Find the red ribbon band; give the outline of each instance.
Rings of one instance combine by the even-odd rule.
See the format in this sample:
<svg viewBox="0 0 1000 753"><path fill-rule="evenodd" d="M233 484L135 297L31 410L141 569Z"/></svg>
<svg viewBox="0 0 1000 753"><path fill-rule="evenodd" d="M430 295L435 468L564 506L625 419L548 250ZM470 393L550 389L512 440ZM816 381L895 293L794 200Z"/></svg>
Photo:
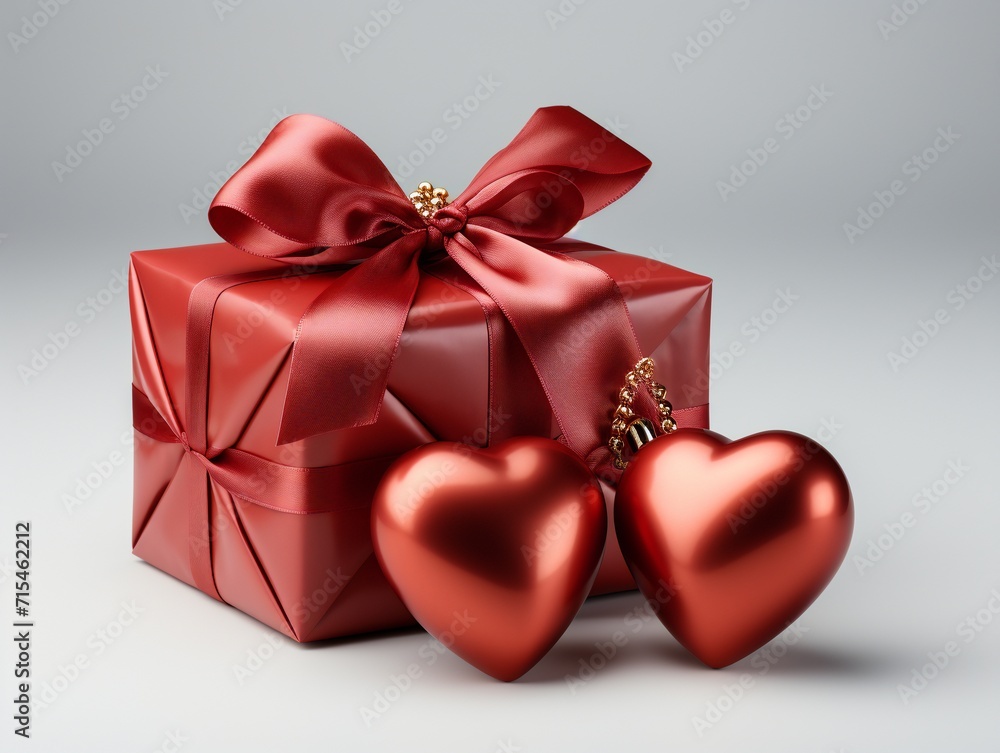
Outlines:
<svg viewBox="0 0 1000 753"><path fill-rule="evenodd" d="M333 430L376 422L402 330L418 283L420 262L441 249L470 276L509 324L533 366L566 443L584 457L603 445L608 419L609 390L642 354L618 285L605 272L582 261L535 247L560 238L583 218L609 204L631 189L651 166L649 160L606 129L567 106L539 109L509 145L494 156L454 201L425 222L383 164L359 138L337 124L315 116L295 115L280 122L253 156L220 190L208 212L211 224L224 239L247 252L296 264L361 262L333 282L301 317L277 441L281 444ZM360 365L387 364L358 396L350 380ZM605 325L579 348L579 324L598 314Z"/></svg>
<svg viewBox="0 0 1000 753"><path fill-rule="evenodd" d="M296 337L277 442L283 444L333 430L370 424L377 420L392 363L424 263L446 253L470 279L456 283L482 304L490 337L490 413L494 416L512 387L497 388L504 359L522 357L512 347L505 321L530 361L566 443L593 466L610 467L605 442L619 379L642 356L621 291L604 271L572 257L538 247L564 236L579 220L608 205L632 188L649 168L651 162L611 133L568 106L539 109L508 147L496 154L452 203L424 222L381 161L359 138L331 120L298 114L279 122L254 155L221 189L209 209L210 223L223 238L243 251L301 266L305 274L322 265L357 263L326 287L302 316ZM196 586L218 599L210 556L209 479L236 497L289 513L330 512L317 501L331 499L330 489L351 487L350 478L378 479L391 457L310 470L283 466L236 449L209 448L207 438L209 345L215 303L223 291L234 285L275 276L274 271L212 277L196 285L189 299L186 341L187 396L183 428L170 426L139 390L133 390L135 429L160 441L179 442L207 475L190 496L191 563ZM368 364L388 364L359 396L351 377ZM679 425L705 425L707 405L675 411ZM600 321L603 325L580 346L580 322ZM335 497L351 501L368 497L355 488Z"/></svg>

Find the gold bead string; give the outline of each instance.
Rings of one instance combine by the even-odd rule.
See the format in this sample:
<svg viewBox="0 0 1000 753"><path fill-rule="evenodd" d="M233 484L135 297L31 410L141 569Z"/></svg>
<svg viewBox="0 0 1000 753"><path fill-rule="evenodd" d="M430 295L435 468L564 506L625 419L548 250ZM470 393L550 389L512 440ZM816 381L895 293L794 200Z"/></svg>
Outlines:
<svg viewBox="0 0 1000 753"><path fill-rule="evenodd" d="M443 187L434 187L430 182L420 182L416 190L408 196L415 208L422 218L429 219L440 209L449 204L449 192Z"/></svg>
<svg viewBox="0 0 1000 753"><path fill-rule="evenodd" d="M625 447L624 436L635 416L633 406L637 390L642 387L646 389L656 402L660 430L665 434L670 434L678 428L672 416L672 404L665 399L666 389L663 385L653 380L654 366L653 360L647 357L641 359L625 377L625 383L618 394L619 402L612 419L611 434L608 446L614 456L614 468L624 470L628 464L623 455Z"/></svg>

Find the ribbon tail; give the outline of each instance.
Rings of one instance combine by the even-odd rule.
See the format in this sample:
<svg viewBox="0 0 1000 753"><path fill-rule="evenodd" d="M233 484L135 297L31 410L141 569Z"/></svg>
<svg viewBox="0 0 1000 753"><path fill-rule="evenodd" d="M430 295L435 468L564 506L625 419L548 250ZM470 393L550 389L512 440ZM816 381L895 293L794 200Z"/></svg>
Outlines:
<svg viewBox="0 0 1000 753"><path fill-rule="evenodd" d="M210 490L210 475L189 452L181 461L190 467L180 472L188 483L189 510L188 521L189 525L188 540L192 577L198 589L218 600L223 602L216 585L212 559L213 533L211 524L212 498Z"/></svg>
<svg viewBox="0 0 1000 753"><path fill-rule="evenodd" d="M487 446L520 434L548 436L552 429L552 418L546 396L534 376L533 366L515 334L508 325L502 312L494 300L481 289L478 284L449 258L447 272L443 275L440 267L422 270L427 274L431 274L449 284L462 290L478 302L483 311L487 328L489 368L489 411L484 427Z"/></svg>
<svg viewBox="0 0 1000 753"><path fill-rule="evenodd" d="M326 288L302 315L294 345L277 443L284 444L334 430L372 424L377 420L406 318L419 281L418 256L425 243L424 234L414 233L401 238L343 274Z"/></svg>
<svg viewBox="0 0 1000 753"><path fill-rule="evenodd" d="M446 251L498 305L528 354L567 445L594 467L602 465L612 410L621 378L641 356L641 349L624 300L616 283L604 271L571 257L539 251L519 241L486 228L469 226L446 242Z"/></svg>

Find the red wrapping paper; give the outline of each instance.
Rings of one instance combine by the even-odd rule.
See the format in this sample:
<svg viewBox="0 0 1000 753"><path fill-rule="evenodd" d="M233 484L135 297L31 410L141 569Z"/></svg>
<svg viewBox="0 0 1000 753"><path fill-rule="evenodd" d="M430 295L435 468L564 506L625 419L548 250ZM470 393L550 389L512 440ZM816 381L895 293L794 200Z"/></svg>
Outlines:
<svg viewBox="0 0 1000 753"><path fill-rule="evenodd" d="M488 339L483 309L472 295L434 275L422 275L379 418L373 425L335 431L280 446L275 444L295 329L304 310L335 272L290 277L281 262L257 259L223 244L134 252L130 275L134 385L161 415L183 411L185 395L185 325L190 292L201 280L216 275L270 269L279 277L229 288L218 299L211 335L208 433L210 446L237 448L284 465L306 467L341 466L344 476L320 503L331 511L296 515L235 497L210 479L211 558L220 598L297 641L310 641L412 624L412 619L382 576L373 555L369 532L369 502L382 472L402 452L430 441L447 440L484 444L488 416ZM675 410L683 423L707 427L707 410L683 411L708 404L708 394L693 387L708 367L711 280L668 265L567 240L558 247L607 271L622 289L643 350L655 359L664 384L692 386L675 392ZM182 478L201 469L178 442L157 440L137 412L133 537L134 554L190 585L195 585L189 554L189 501ZM635 588L611 530L594 594ZM543 408L535 413L492 416L492 428L508 434L558 434ZM538 389L534 375L522 360L501 378L514 380L526 390ZM608 398L608 416L615 406L613 393ZM610 506L614 491L604 484Z"/></svg>
<svg viewBox="0 0 1000 753"><path fill-rule="evenodd" d="M369 535L369 503L383 471L400 453L439 439L481 445L519 434L558 437L582 454L603 479L609 506L616 478L603 445L621 376L639 352L656 359L680 425L707 427L707 391L697 375L707 370L711 280L647 259L559 238L572 224L628 191L648 167L648 160L570 108L541 109L510 145L495 156L454 203L424 223L364 143L338 125L305 115L285 120L213 202L213 225L233 243L133 253L129 290L133 332L133 403L136 434L133 552L154 566L302 642L411 624L412 620L378 569ZM611 530L593 594L634 588ZM606 155L578 160L580 142ZM538 221L523 223L524 212L544 206Z"/></svg>

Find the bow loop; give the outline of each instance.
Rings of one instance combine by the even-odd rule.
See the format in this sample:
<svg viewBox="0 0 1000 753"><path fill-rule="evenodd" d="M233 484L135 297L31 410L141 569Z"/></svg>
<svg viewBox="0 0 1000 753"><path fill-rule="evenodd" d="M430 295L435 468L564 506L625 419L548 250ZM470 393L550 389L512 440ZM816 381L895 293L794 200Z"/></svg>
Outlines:
<svg viewBox="0 0 1000 753"><path fill-rule="evenodd" d="M407 230L422 228L422 221L383 163L362 140L342 126L319 116L296 114L279 122L244 166L220 189L209 210L209 220L216 232L230 244L255 255L297 263L337 263L358 258L358 245L375 243L375 247L383 246Z"/></svg>
<svg viewBox="0 0 1000 753"><path fill-rule="evenodd" d="M208 213L211 224L226 241L250 253L295 264L357 263L329 284L302 316L292 352L278 443L292 442L337 429L367 425L377 420L407 315L418 284L420 260L443 248L470 276L506 319L533 365L566 442L586 458L603 439L606 375L613 381L641 356L621 292L604 272L586 263L534 247L563 237L577 222L628 192L649 168L650 161L607 129L566 106L539 109L510 144L491 159L459 197L424 217L371 149L344 127L316 116L294 115L280 122L246 164L221 188ZM595 316L605 323L601 330L580 336ZM488 326L492 354L497 351L499 332Z"/></svg>
<svg viewBox="0 0 1000 753"><path fill-rule="evenodd" d="M505 176L489 184L469 200L468 209L471 224L488 228L523 241L548 242L562 237L582 218L585 205L583 196L574 184L564 177L546 170L532 169Z"/></svg>
<svg viewBox="0 0 1000 753"><path fill-rule="evenodd" d="M474 178L467 189L454 202L467 202L488 185L501 178L521 171L534 169L555 173L573 184L585 200L581 217L587 217L618 199L638 183L652 163L610 129L603 127L569 106L554 106L538 109L510 144L492 157Z"/></svg>

